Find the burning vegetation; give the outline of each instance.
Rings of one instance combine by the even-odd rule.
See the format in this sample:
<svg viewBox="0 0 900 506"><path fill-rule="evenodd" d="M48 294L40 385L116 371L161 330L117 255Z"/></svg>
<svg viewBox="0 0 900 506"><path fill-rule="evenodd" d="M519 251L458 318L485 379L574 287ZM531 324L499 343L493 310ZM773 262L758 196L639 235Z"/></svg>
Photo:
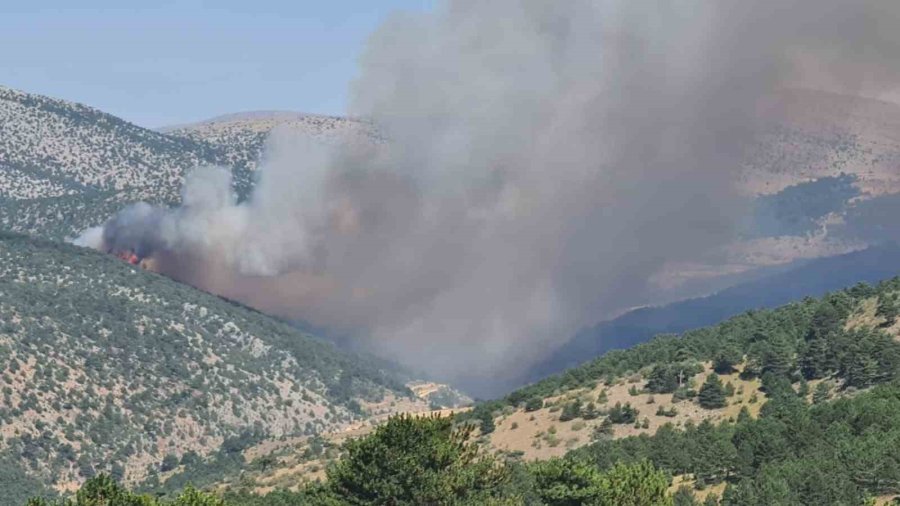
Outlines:
<svg viewBox="0 0 900 506"><path fill-rule="evenodd" d="M111 249L107 253L114 255L118 258L122 260L127 262L132 265L140 265L142 258L136 254L133 250L125 250L115 251Z"/></svg>
<svg viewBox="0 0 900 506"><path fill-rule="evenodd" d="M114 256L123 261L146 270L154 271L152 257L139 255L134 249L128 248L124 249L108 248L107 253Z"/></svg>

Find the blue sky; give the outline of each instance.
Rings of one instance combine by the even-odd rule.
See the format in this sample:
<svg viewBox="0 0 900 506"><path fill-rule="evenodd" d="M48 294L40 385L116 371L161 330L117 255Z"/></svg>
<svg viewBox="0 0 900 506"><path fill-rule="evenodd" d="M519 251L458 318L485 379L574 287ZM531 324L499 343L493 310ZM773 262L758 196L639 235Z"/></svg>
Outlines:
<svg viewBox="0 0 900 506"><path fill-rule="evenodd" d="M397 10L423 10L433 8L434 0L327 0L323 1L249 0L188 1L2 0L0 10L0 84L91 105L144 126L153 127L195 121L230 112L276 109L340 115L345 109L347 85L356 74L356 62L368 35L386 16Z"/></svg>

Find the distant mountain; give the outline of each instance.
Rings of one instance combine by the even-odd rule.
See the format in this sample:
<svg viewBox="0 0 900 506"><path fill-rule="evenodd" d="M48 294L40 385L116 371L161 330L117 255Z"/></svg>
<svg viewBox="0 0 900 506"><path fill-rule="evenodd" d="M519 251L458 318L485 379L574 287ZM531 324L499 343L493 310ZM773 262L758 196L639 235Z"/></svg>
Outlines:
<svg viewBox="0 0 900 506"><path fill-rule="evenodd" d="M158 203L177 203L184 172L198 165L218 163L225 159L221 149L200 141L164 134L139 127L113 116L83 105L0 87L0 228L55 238L73 236L89 226L97 225L126 203L142 200Z"/></svg>
<svg viewBox="0 0 900 506"><path fill-rule="evenodd" d="M0 86L0 228L57 239L75 236L86 228L99 224L126 204L138 201L176 205L180 198L180 189L186 172L199 165L219 165L232 169L238 194L246 196L255 181L253 176L269 133L277 128L324 142L353 135L368 142L378 139L374 129L364 122L352 119L295 113L269 112L229 115L194 124L155 131L143 128L84 105L15 90Z"/></svg>
<svg viewBox="0 0 900 506"><path fill-rule="evenodd" d="M192 124L174 126L160 129L168 134L212 145L223 153L225 165L237 168L235 176L241 196L245 195L253 183L253 174L264 157L264 150L268 138L273 131L280 131L294 138L301 137L325 144L334 143L339 140L349 140L356 139L363 142L381 142L373 126L361 120L349 118L282 111L252 111L225 115Z"/></svg>
<svg viewBox="0 0 900 506"><path fill-rule="evenodd" d="M706 297L689 299L660 307L648 307L631 311L619 317L582 330L536 366L532 367L522 381L527 382L551 375L598 357L611 350L629 348L646 341L659 334L678 333L716 323L747 310L774 307L805 297L814 297L861 282L874 283L900 274L900 247L895 243L888 243L853 253L801 262L797 267L766 276L761 279L739 284Z"/></svg>
<svg viewBox="0 0 900 506"><path fill-rule="evenodd" d="M243 447L265 438L332 431L361 418L389 411L393 399L428 407L428 402L418 400L395 372L377 359L337 351L331 344L264 315L134 267L111 256L58 243L7 234L0 235L0 358L0 490L9 490L25 476L64 491L97 472L110 472L132 483L155 479L175 463L189 467L236 459ZM1 505L13 504L0 494Z"/></svg>
<svg viewBox="0 0 900 506"><path fill-rule="evenodd" d="M867 98L803 89L789 89L770 97L759 106L761 120L768 125L754 150L745 162L745 185L748 191L757 194L769 194L777 192L790 185L844 173L856 175L859 179L858 186L862 193L874 195L900 192L900 104Z"/></svg>

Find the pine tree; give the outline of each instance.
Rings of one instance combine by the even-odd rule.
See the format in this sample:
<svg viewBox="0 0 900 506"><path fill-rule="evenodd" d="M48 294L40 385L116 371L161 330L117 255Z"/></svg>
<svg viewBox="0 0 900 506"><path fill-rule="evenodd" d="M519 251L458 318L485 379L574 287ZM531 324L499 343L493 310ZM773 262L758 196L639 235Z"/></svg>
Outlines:
<svg viewBox="0 0 900 506"><path fill-rule="evenodd" d="M525 412L532 412L540 409L544 406L543 400L539 397L533 397L526 402L525 407Z"/></svg>
<svg viewBox="0 0 900 506"><path fill-rule="evenodd" d="M740 352L733 346L727 346L715 354L713 361L713 368L716 373L723 374L729 374L733 372L736 364L740 362L742 358Z"/></svg>
<svg viewBox="0 0 900 506"><path fill-rule="evenodd" d="M480 417L480 431L482 435L486 435L492 433L495 429L495 424L493 414L488 411L484 411Z"/></svg>
<svg viewBox="0 0 900 506"><path fill-rule="evenodd" d="M766 351L762 368L763 373L769 372L778 375L787 375L793 370L793 351L784 337L771 339L770 345Z"/></svg>
<svg viewBox="0 0 900 506"><path fill-rule="evenodd" d="M715 409L724 407L726 404L726 393L721 381L717 374L710 374L705 382L700 389L698 397L698 401L701 407L708 409Z"/></svg>
<svg viewBox="0 0 900 506"><path fill-rule="evenodd" d="M816 338L808 342L802 351L799 360L801 372L806 379L815 379L825 377L831 372L831 365L829 345L826 339Z"/></svg>
<svg viewBox="0 0 900 506"><path fill-rule="evenodd" d="M837 309L829 302L823 300L818 306L812 318L807 336L807 340L816 339L816 338L823 339L827 338L831 333L839 330L841 325L841 316Z"/></svg>
<svg viewBox="0 0 900 506"><path fill-rule="evenodd" d="M810 391L809 385L807 381L803 378L801 378L798 388L798 394L801 398L806 399Z"/></svg>
<svg viewBox="0 0 900 506"><path fill-rule="evenodd" d="M812 400L814 404L820 404L828 400L830 396L830 388L827 382L823 381L817 385L814 391Z"/></svg>
<svg viewBox="0 0 900 506"><path fill-rule="evenodd" d="M884 294L879 297L878 303L875 315L884 319L884 320L879 326L883 328L889 327L893 325L900 314L900 307L898 307L896 296Z"/></svg>
<svg viewBox="0 0 900 506"><path fill-rule="evenodd" d="M608 402L608 398L606 390L604 390L606 389L602 390L598 396L598 398L597 403L603 405L601 404L605 404Z"/></svg>
<svg viewBox="0 0 900 506"><path fill-rule="evenodd" d="M564 406L560 415L559 421L564 422L572 420L581 416L582 406L580 399L575 399Z"/></svg>

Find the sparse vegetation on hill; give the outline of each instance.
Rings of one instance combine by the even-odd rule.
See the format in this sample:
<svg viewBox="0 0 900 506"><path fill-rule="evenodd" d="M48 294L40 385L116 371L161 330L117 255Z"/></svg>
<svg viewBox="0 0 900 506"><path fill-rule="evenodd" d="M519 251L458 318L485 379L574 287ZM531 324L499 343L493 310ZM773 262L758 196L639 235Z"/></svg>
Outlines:
<svg viewBox="0 0 900 506"><path fill-rule="evenodd" d="M261 495L244 493L225 493L224 503L230 506L349 505L387 505L408 506L431 505L511 506L524 504L562 506L580 504L600 506L665 506L673 504L667 490L670 479L646 461L614 466L603 472L591 465L571 460L555 460L525 465L515 462L506 462L483 453L471 439L472 427L454 425L451 418L431 417L419 418L400 416L391 419L370 435L345 445L345 455L329 469L325 482L307 485L295 492L284 491ZM98 486L110 490L109 496L123 497L103 504L110 506L157 505L151 498L141 499L111 483L107 478L99 478L85 486L80 495L87 497L96 496ZM219 499L188 489L167 505L220 505ZM92 506L97 503L76 501L72 506ZM35 500L30 506L45 506L43 502Z"/></svg>
<svg viewBox="0 0 900 506"><path fill-rule="evenodd" d="M339 427L366 414L361 407L367 400L378 401L385 395L407 396L412 394L382 362L337 351L332 345L261 314L140 269L112 257L67 245L6 234L0 236L0 356L4 367L0 372L0 455L19 466L38 481L65 490L102 471L129 482L161 482L175 471L184 482L204 476L243 466L242 450L264 437L314 433ZM19 486L20 474L0 472L0 490Z"/></svg>
<svg viewBox="0 0 900 506"><path fill-rule="evenodd" d="M167 135L142 128L113 116L83 105L0 87L0 228L58 239L75 236L87 227L100 224L119 208L128 203L141 200L162 204L178 202L181 185L185 172L199 165L220 164L225 160L222 149L202 141Z"/></svg>
<svg viewBox="0 0 900 506"><path fill-rule="evenodd" d="M74 237L88 227L99 225L125 205L137 201L173 205L180 201L180 191L186 172L200 165L219 165L231 169L237 194L245 197L255 182L254 172L260 159L267 136L275 127L284 128L322 143L343 135L351 135L374 141L372 129L364 123L350 119L297 114L286 117L236 119L197 124L163 132L146 129L84 105L19 91L0 86L0 229L59 239Z"/></svg>

